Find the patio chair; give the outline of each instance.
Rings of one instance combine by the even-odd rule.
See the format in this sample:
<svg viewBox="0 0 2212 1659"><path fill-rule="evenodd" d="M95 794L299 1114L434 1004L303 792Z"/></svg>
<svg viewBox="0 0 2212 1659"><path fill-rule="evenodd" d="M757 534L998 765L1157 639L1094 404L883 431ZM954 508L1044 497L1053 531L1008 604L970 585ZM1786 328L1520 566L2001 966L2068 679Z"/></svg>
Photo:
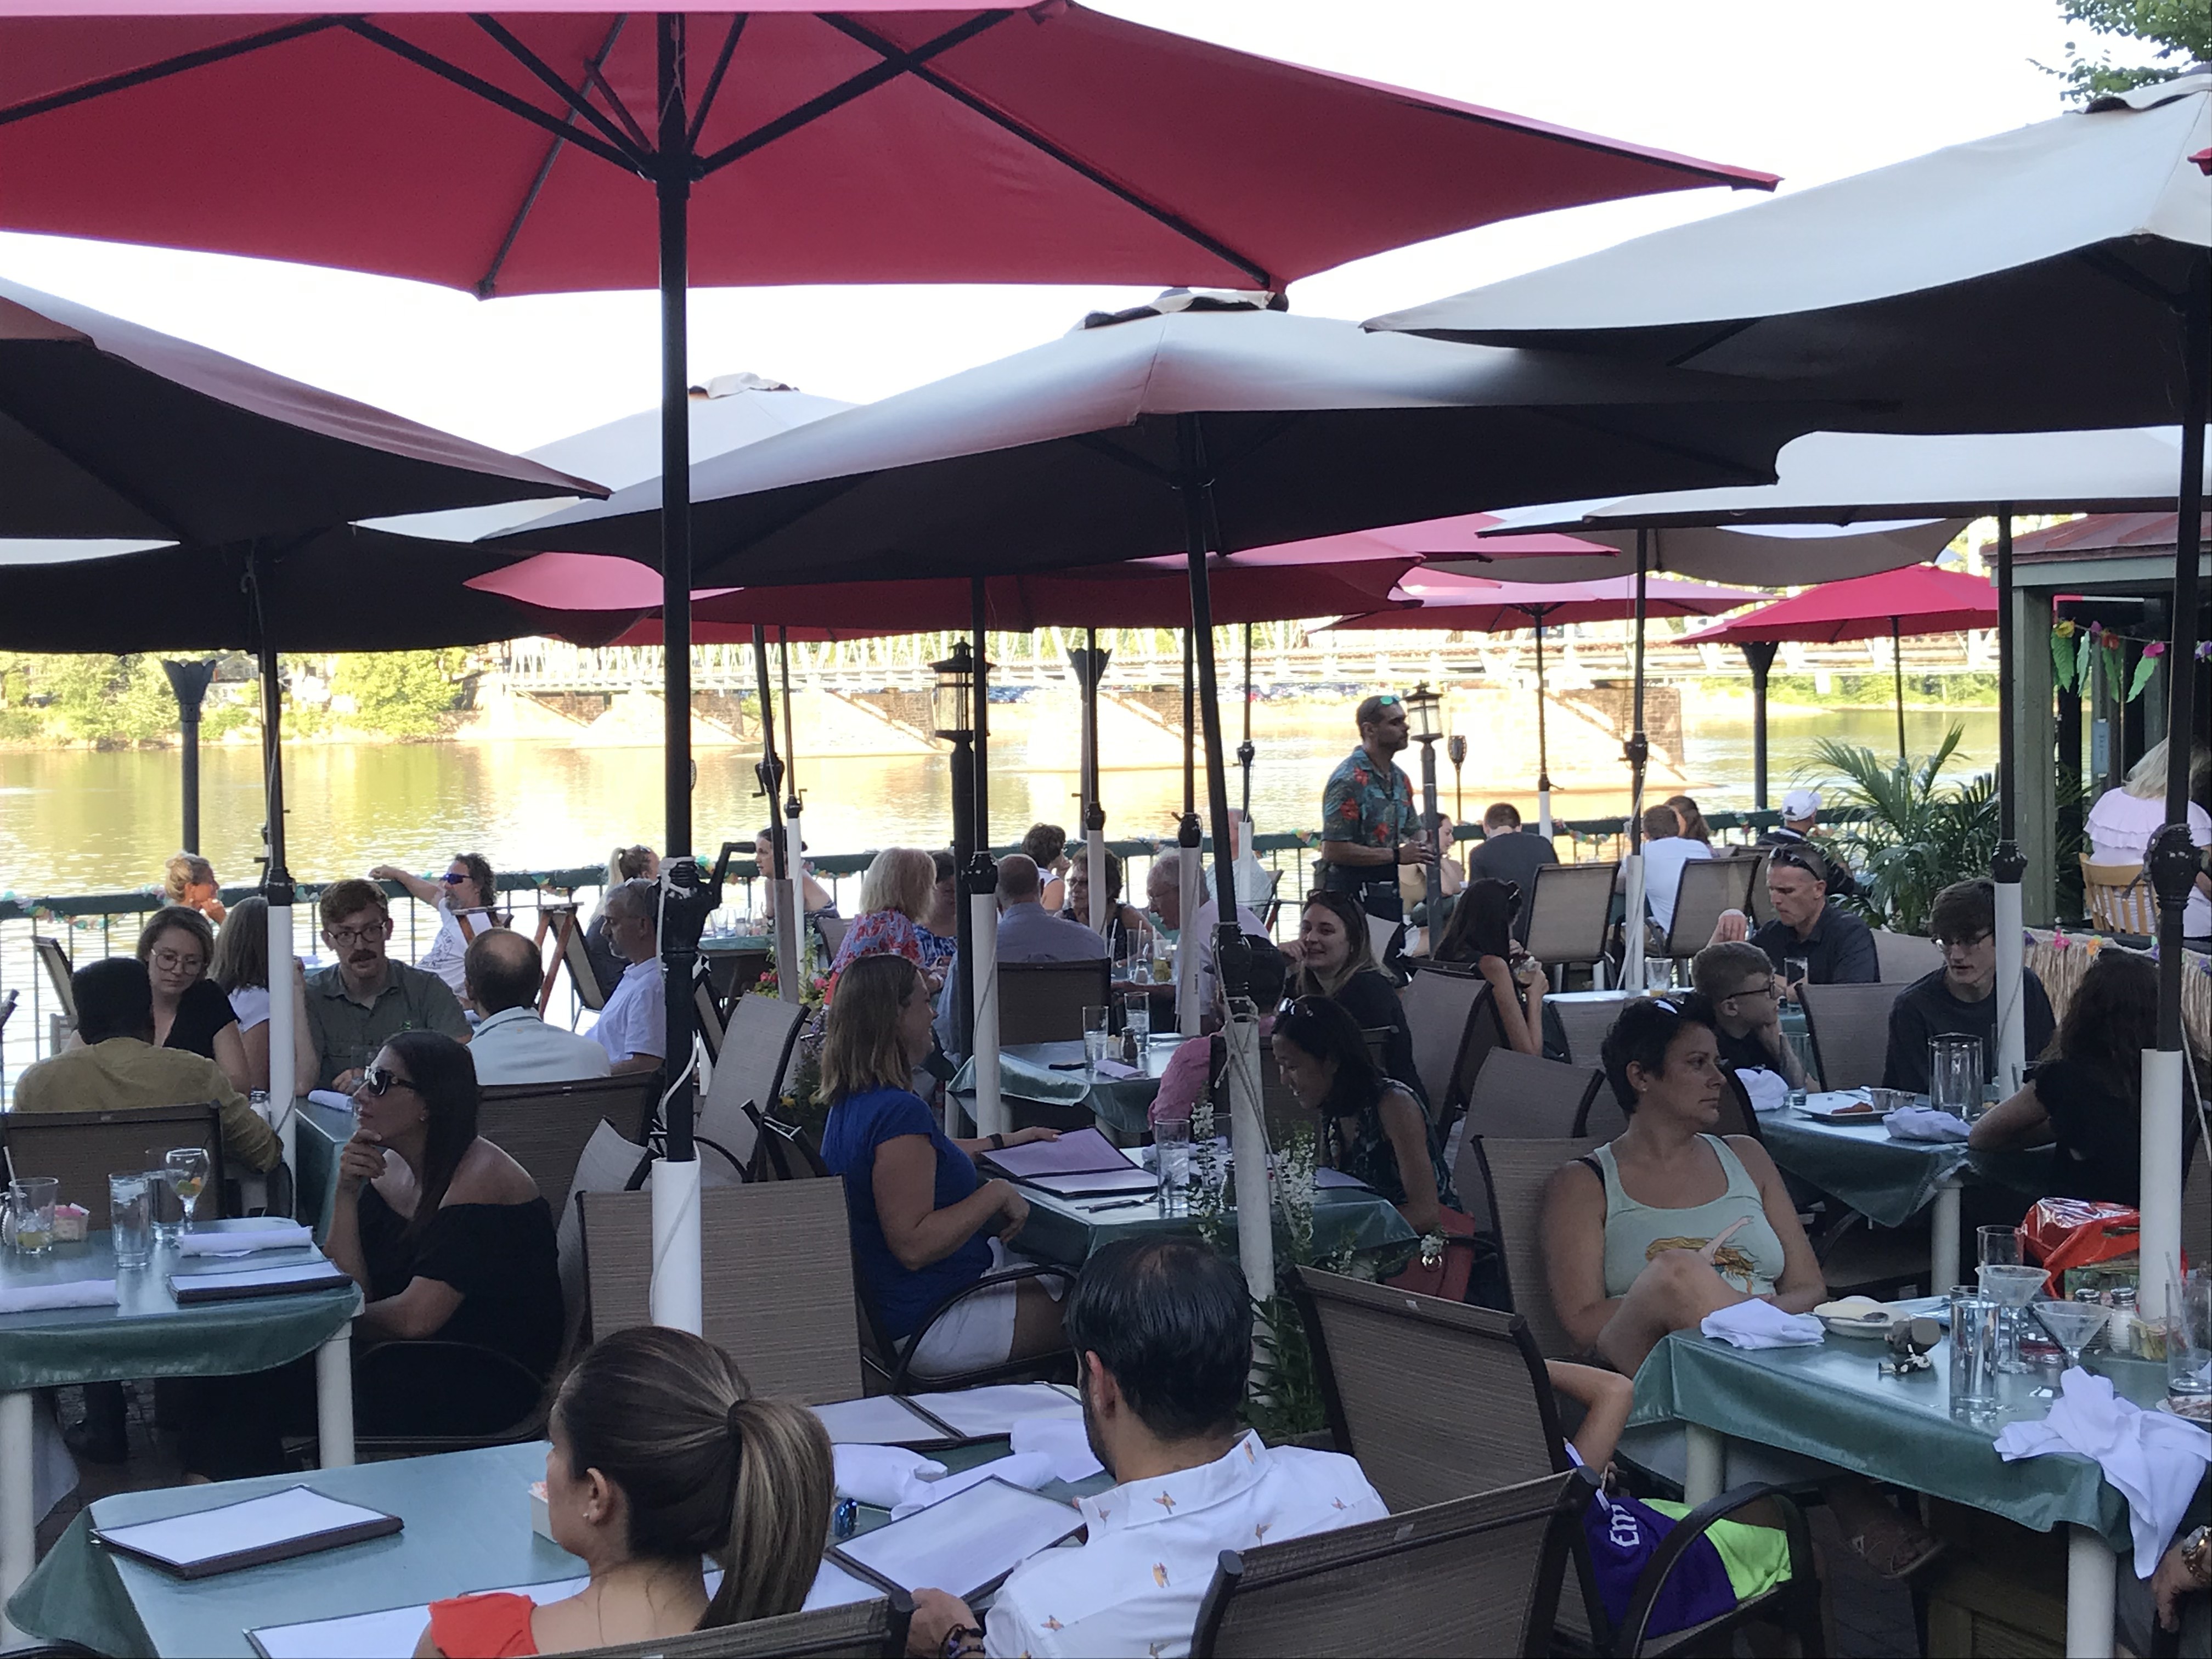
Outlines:
<svg viewBox="0 0 2212 1659"><path fill-rule="evenodd" d="M1603 1140L1612 1140L1626 1131L1628 1122L1628 1113L1621 1107L1609 1083L1601 1078L1598 1087L1588 1097L1571 1131L1576 1138L1590 1137Z"/></svg>
<svg viewBox="0 0 2212 1659"><path fill-rule="evenodd" d="M2079 855L2084 890L2084 907L2098 932L2127 937L2155 937L2157 931L2157 902L2142 863L2097 863L2087 853Z"/></svg>
<svg viewBox="0 0 2212 1659"><path fill-rule="evenodd" d="M1663 955L1679 960L1693 957L1708 944L1722 914L1729 909L1748 912L1752 884L1763 877L1762 862L1757 859L1715 858L1683 863Z"/></svg>
<svg viewBox="0 0 2212 1659"><path fill-rule="evenodd" d="M1490 983L1476 974L1457 971L1445 964L1422 964L1401 995L1410 1030L1415 1067L1426 1094L1431 1117L1440 1131L1447 1131L1466 1104L1469 1089L1491 1050L1503 1041L1502 1028L1492 1001Z"/></svg>
<svg viewBox="0 0 2212 1659"><path fill-rule="evenodd" d="M569 907L568 914L556 923L556 957L542 985L539 1005L541 1015L550 1002L555 975L560 967L566 966L580 1011L599 1012L604 1009L606 999L586 948L586 930L579 922L574 907Z"/></svg>
<svg viewBox="0 0 2212 1659"><path fill-rule="evenodd" d="M894 1590L881 1598L702 1630L678 1636L589 1650L598 1656L667 1656L669 1659L898 1659L904 1653L914 1604L903 1592Z"/></svg>
<svg viewBox="0 0 2212 1659"><path fill-rule="evenodd" d="M603 1120L626 1139L644 1139L659 1094L659 1073L631 1073L564 1082L485 1085L479 1091L478 1133L524 1166L557 1217L566 1206L580 1158Z"/></svg>
<svg viewBox="0 0 2212 1659"><path fill-rule="evenodd" d="M0 994L0 1034L4 1034L5 1027L15 1010L20 994L16 990L10 988Z"/></svg>
<svg viewBox="0 0 2212 1659"><path fill-rule="evenodd" d="M1823 1085L1831 1091L1881 1085L1887 1060L1889 1015L1898 996L1907 988L1897 983L1802 985L1800 993Z"/></svg>
<svg viewBox="0 0 2212 1659"><path fill-rule="evenodd" d="M1511 1307L1524 1321L1539 1353L1547 1358L1570 1359L1583 1351L1561 1326L1551 1301L1541 1240L1541 1217L1546 1188L1558 1170L1603 1144L1595 1139L1523 1139L1470 1135L1469 1143L1489 1205L1489 1221L1499 1244Z"/></svg>
<svg viewBox="0 0 2212 1659"><path fill-rule="evenodd" d="M856 1398L863 1383L844 1187L836 1181L802 1181L714 1188L700 1194L704 1335L736 1356L756 1392L817 1403ZM644 1191L581 1194L582 1241L592 1336L651 1322L648 1294L653 1263L651 1196Z"/></svg>
<svg viewBox="0 0 2212 1659"><path fill-rule="evenodd" d="M695 1133L742 1170L753 1155L753 1126L743 1110L748 1101L771 1113L781 1102L782 1084L809 1012L803 1005L749 992L732 1005L708 1086L699 1099Z"/></svg>
<svg viewBox="0 0 2212 1659"><path fill-rule="evenodd" d="M1477 1079L1467 1113L1454 1173L1454 1184L1466 1212L1480 1221L1488 1211L1487 1183L1474 1146L1483 1136L1522 1139L1572 1138L1588 1105L1605 1087L1602 1073L1500 1048L1492 1052Z"/></svg>
<svg viewBox="0 0 2212 1659"><path fill-rule="evenodd" d="M61 1202L80 1205L91 1212L85 1224L97 1233L107 1228L107 1176L117 1170L159 1170L163 1154L176 1146L204 1146L209 1160L208 1182L193 1210L200 1218L213 1218L222 1206L222 1111L213 1101L116 1112L10 1112L0 1115L0 1143L7 1148L9 1166L21 1175L53 1176L60 1183Z"/></svg>
<svg viewBox="0 0 2212 1659"><path fill-rule="evenodd" d="M710 975L702 975L694 983L695 1030L705 1048L708 1063L711 1065L719 1059L726 1039L725 1012L713 987Z"/></svg>
<svg viewBox="0 0 2212 1659"><path fill-rule="evenodd" d="M851 920L828 912L815 913L810 919L820 935L824 949L825 961L835 962Z"/></svg>
<svg viewBox="0 0 2212 1659"><path fill-rule="evenodd" d="M1103 957L1088 962L1002 963L997 969L1001 1048L1051 1042L1081 1040L1084 1007L1106 1006L1109 1003L1110 963Z"/></svg>
<svg viewBox="0 0 2212 1659"><path fill-rule="evenodd" d="M1543 866L1539 868L1529 895L1524 896L1528 916L1527 949L1540 962L1558 965L1585 965L1603 960L1618 863L1609 860L1602 863Z"/></svg>
<svg viewBox="0 0 2212 1659"><path fill-rule="evenodd" d="M1602 1042L1631 997L1627 992L1584 994L1579 993L1546 1000L1546 1009L1556 1012L1565 1041L1568 1061L1578 1066L1601 1066Z"/></svg>
<svg viewBox="0 0 2212 1659"><path fill-rule="evenodd" d="M65 947L56 939L33 933L31 942L33 953L46 974L55 1000L54 1009L50 1012L48 1037L50 1050L58 1052L69 1033L76 1029L77 1016L71 981L72 965Z"/></svg>
<svg viewBox="0 0 2212 1659"><path fill-rule="evenodd" d="M1879 928L1871 930L1876 948L1880 980L1885 983L1906 985L1945 965L1942 951L1929 938Z"/></svg>
<svg viewBox="0 0 2212 1659"><path fill-rule="evenodd" d="M1221 1555L1200 1611L1189 1650L1194 1659L1229 1659L1229 1656L1539 1655L1548 1650L1561 1570L1589 1486L1588 1477L1573 1471L1385 1517L1382 1520Z"/></svg>

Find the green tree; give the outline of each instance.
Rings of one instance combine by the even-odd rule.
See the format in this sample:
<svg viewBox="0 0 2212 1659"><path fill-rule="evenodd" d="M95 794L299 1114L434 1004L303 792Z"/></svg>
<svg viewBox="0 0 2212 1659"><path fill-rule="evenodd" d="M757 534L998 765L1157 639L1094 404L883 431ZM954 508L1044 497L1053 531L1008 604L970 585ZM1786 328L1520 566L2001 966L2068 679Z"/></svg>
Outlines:
<svg viewBox="0 0 2212 1659"><path fill-rule="evenodd" d="M346 722L364 730L396 737L435 736L443 727L446 716L459 701L460 687L456 677L464 653L427 651L341 656L331 684L333 697L351 697L354 708Z"/></svg>
<svg viewBox="0 0 2212 1659"><path fill-rule="evenodd" d="M2099 43L2094 58L2087 57L2075 40L2066 42L2068 61L2064 68L2039 65L2065 81L2069 96L2083 102L2168 78L2196 62L2212 61L2212 7L2203 0L2061 0L2062 12L2067 21L2083 25ZM2151 48L2152 63L2130 65L2112 62L2111 42L2128 42Z"/></svg>

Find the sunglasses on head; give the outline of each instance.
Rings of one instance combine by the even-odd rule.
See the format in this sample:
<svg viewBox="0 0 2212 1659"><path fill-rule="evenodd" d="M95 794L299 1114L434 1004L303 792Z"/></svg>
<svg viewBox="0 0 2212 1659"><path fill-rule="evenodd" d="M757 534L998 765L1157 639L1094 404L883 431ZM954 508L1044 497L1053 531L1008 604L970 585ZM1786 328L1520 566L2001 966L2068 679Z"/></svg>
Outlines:
<svg viewBox="0 0 2212 1659"><path fill-rule="evenodd" d="M395 1088L415 1089L411 1080L386 1067L370 1066L362 1072L360 1091L374 1098L380 1098Z"/></svg>

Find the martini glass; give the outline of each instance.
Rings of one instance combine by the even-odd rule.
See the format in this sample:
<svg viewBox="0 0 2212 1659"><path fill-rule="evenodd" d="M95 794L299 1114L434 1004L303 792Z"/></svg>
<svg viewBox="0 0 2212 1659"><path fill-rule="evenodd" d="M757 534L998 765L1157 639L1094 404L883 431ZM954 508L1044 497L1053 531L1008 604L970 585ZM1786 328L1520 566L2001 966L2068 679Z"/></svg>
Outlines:
<svg viewBox="0 0 2212 1659"><path fill-rule="evenodd" d="M2105 1324L2109 1310L2100 1304L2047 1300L2033 1304L2037 1316L2064 1352L2067 1370L2080 1366L2081 1351ZM2045 1388L2035 1391L2038 1398L2055 1398L2055 1390Z"/></svg>
<svg viewBox="0 0 2212 1659"><path fill-rule="evenodd" d="M1990 1263L1978 1268L1978 1283L1982 1296L1997 1304L2002 1310L1997 1368L2000 1372L2015 1374L2029 1370L2020 1356L2021 1310L2036 1299L2047 1278L2042 1268L2027 1265Z"/></svg>

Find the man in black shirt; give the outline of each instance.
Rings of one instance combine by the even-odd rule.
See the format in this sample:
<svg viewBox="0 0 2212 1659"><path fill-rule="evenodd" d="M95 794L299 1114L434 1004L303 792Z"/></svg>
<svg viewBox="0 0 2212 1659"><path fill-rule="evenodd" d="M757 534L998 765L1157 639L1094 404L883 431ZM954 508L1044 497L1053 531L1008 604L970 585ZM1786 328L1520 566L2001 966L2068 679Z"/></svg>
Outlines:
<svg viewBox="0 0 2212 1659"><path fill-rule="evenodd" d="M1511 804L1499 801L1488 807L1483 815L1484 839L1469 846L1466 860L1466 880L1492 878L1514 884L1521 896L1511 930L1516 942L1526 945L1538 868L1561 863L1552 840L1522 827L1522 817Z"/></svg>
<svg viewBox="0 0 2212 1659"><path fill-rule="evenodd" d="M1939 1035L1959 1034L1976 1037L1980 1043L1984 1081L1996 1079L1997 1059L1994 886L1984 878L1958 883L1939 892L1930 913L1931 936L1945 956L1945 967L1922 977L1899 994L1891 1013L1883 1086L1926 1093L1929 1080L1929 1039ZM2036 975L2023 969L2023 1009L2026 1055L2032 1060L2048 1046L2054 1030L2053 1012Z"/></svg>
<svg viewBox="0 0 2212 1659"><path fill-rule="evenodd" d="M1747 942L1724 942L1711 945L1698 953L1692 963L1692 984L1714 1006L1719 1059L1733 1071L1762 1069L1778 1073L1792 1087L1808 1086L1804 1072L1781 1029L1779 994L1773 967L1762 951Z"/></svg>
<svg viewBox="0 0 2212 1659"><path fill-rule="evenodd" d="M1797 983L1874 983L1881 980L1878 956L1871 932L1862 920L1834 903L1826 892L1827 866L1820 853L1810 848L1776 848L1767 863L1767 889L1776 918L1748 935L1749 942L1759 947L1785 981L1785 994L1794 999ZM1710 942L1718 943L1745 939L1749 921L1741 911L1723 911ZM1794 960L1804 964L1802 975L1788 965Z"/></svg>

